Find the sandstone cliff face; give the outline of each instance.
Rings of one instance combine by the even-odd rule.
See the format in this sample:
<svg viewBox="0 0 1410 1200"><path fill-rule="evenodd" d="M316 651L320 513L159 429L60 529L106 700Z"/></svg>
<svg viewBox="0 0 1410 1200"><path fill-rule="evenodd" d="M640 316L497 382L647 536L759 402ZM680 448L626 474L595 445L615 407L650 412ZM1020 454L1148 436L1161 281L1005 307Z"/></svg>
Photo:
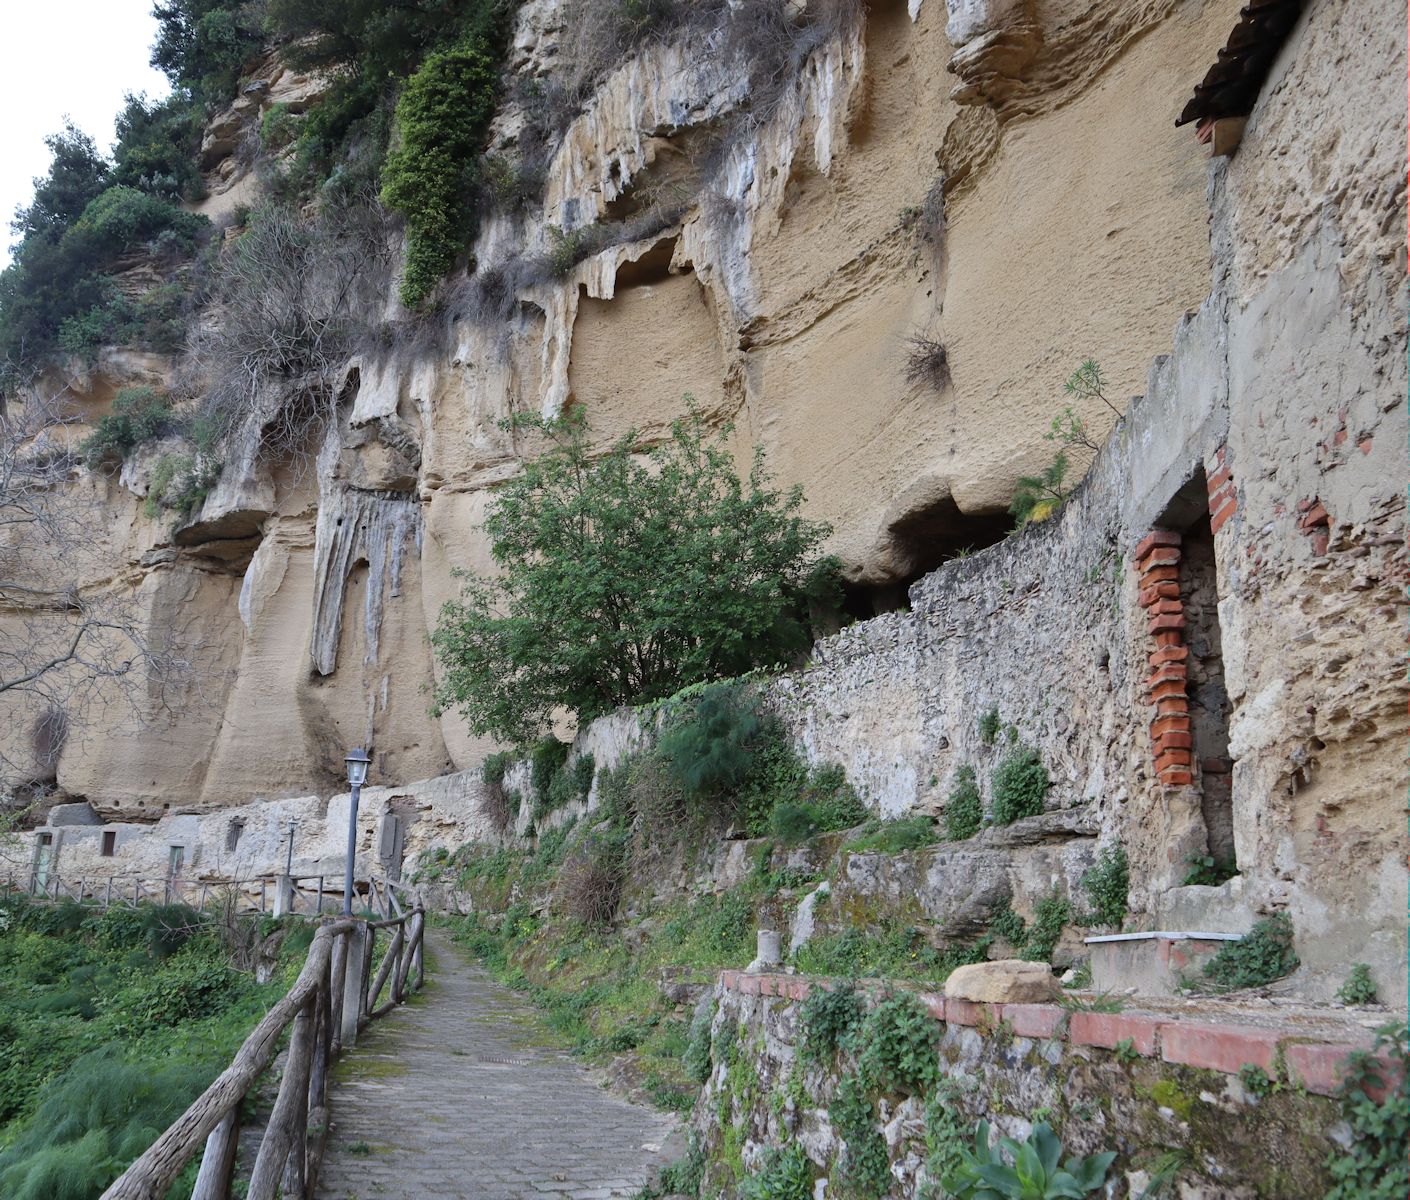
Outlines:
<svg viewBox="0 0 1410 1200"><path fill-rule="evenodd" d="M889 0L815 50L766 123L733 140L717 173L702 180L704 138L743 101L742 82L692 44L651 45L603 79L554 154L541 213L492 219L474 250L482 270L549 246L549 227L582 228L669 191L685 197L681 219L654 235L586 258L564 279L530 286L506 325L456 321L448 345L352 364L346 414L313 479L281 480L237 453L198 517L176 535L139 512L142 471L91 483L104 536L89 583L100 587L117 563L149 613L178 605L190 630L178 634L204 668L198 691L171 711L147 714L160 735L129 744L101 717L63 753L59 785L110 812L216 805L326 786L345 743L375 742L382 777L413 778L472 763L482 751L453 719L431 721L423 694L432 669L423 636L455 586L450 571L489 565L477 525L492 485L514 470L524 447L495 423L512 412L583 404L600 437L663 429L690 393L713 419L735 421L740 452L759 442L781 481L805 486L813 513L835 524L834 548L857 583L900 590L950 549L989 542L1001 529L1014 478L1050 456L1041 435L1060 406L1060 382L1083 356L1099 357L1118 397L1134 394L1175 319L1207 292L1206 162L1169 118L1228 32L1237 3L950 6ZM218 218L254 196L239 153L241 138L271 104L307 105L321 85L271 64L211 126L202 152L215 192L202 208ZM565 19L562 0L535 0L521 9L514 64L553 78ZM163 364L112 359L70 389L93 417L123 382L163 375ZM919 333L948 348L949 379L941 386L906 379L907 339ZM496 122L495 148L512 152L526 117L512 100Z"/></svg>
<svg viewBox="0 0 1410 1200"><path fill-rule="evenodd" d="M960 764L990 765L974 730L993 706L1049 764L1070 850L1030 884L1070 888L1099 841L1124 840L1136 865L1134 907L1150 921L1244 927L1253 913L1290 906L1317 970L1343 959L1348 930L1389 982L1402 958L1399 818L1401 475L1405 427L1403 184L1397 160L1399 17L1391 4L1313 0L1279 57L1234 159L1210 161L1172 119L1233 28L1238 0L878 2L813 52L768 119L706 158L708 137L742 102L742 81L690 44L652 44L604 78L555 151L541 211L491 219L474 249L482 273L549 250L554 234L633 214L652 196L684 196L671 223L522 287L504 320L478 321L467 307L445 336L348 363L341 415L308 470L278 473L236 453L203 509L176 532L141 511L150 466L73 480L94 516L86 585L122 591L199 666L182 696L153 697L141 736L101 709L79 714L57 765L58 787L122 821L333 790L346 745L373 744L376 780L399 784L474 766L488 748L426 709L434 669L425 639L460 570L490 568L480 524L492 490L532 448L497 423L509 414L583 404L598 437L661 432L691 394L712 420L735 422L739 453L760 442L781 483L801 483L855 584L894 597L956 550L996 540L1016 477L1047 462L1062 378L1085 356L1101 360L1115 398L1141 395L1076 498L1051 522L915 583L910 610L867 621L819 645L810 668L772 691L810 757L841 762L882 814L938 809ZM1154 527L1199 532L1185 553L1204 573L1182 583L1199 753L1158 757L1137 543ZM264 105L317 88L274 70L206 139L219 211L252 187L230 152ZM79 416L93 420L122 382L164 378L170 363L114 354L67 387ZM521 8L515 65L552 77L564 23L562 0L532 0ZM1180 887L1186 854L1234 847L1244 875L1219 890ZM946 347L948 374L938 382L907 377L907 340L918 333ZM495 148L512 152L526 115L511 101L495 122ZM35 713L8 721L7 752L23 760ZM1096 401L1081 415L1103 432L1112 419Z"/></svg>

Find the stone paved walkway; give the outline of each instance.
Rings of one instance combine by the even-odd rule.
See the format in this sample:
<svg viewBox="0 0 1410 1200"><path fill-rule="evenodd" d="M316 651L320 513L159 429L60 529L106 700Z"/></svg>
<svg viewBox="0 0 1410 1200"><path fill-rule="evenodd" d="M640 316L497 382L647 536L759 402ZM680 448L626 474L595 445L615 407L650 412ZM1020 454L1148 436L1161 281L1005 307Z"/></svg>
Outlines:
<svg viewBox="0 0 1410 1200"><path fill-rule="evenodd" d="M546 1045L529 1005L469 961L443 930L427 929L430 955L426 992L372 1025L339 1065L332 1087L328 1151L317 1194L321 1200L612 1200L632 1197L665 1163L678 1156L683 1143L675 1117L628 1103L601 1088L590 1073L563 1051Z"/></svg>

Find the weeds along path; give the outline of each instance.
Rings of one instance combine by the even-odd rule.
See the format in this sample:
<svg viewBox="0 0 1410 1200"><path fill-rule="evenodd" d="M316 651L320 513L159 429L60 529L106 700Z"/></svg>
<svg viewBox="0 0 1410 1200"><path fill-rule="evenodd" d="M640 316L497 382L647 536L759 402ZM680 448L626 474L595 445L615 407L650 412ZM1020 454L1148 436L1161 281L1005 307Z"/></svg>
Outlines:
<svg viewBox="0 0 1410 1200"><path fill-rule="evenodd" d="M529 1005L471 963L445 930L427 929L431 965L425 990L372 1027L339 1064L331 1089L329 1144L318 1193L321 1200L613 1200L631 1197L680 1151L680 1124L673 1116L629 1103L602 1089L586 1069L546 1040Z"/></svg>

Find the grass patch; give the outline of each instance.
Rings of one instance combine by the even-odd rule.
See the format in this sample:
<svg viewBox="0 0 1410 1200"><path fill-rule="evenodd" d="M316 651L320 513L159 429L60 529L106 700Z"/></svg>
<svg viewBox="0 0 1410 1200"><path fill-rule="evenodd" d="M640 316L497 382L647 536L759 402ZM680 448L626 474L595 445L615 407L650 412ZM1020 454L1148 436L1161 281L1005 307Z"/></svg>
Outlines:
<svg viewBox="0 0 1410 1200"><path fill-rule="evenodd" d="M857 853L878 853L893 854L926 847L938 841L934 821L925 814L887 821L874 820L865 824L859 831L858 836L844 845L843 850Z"/></svg>

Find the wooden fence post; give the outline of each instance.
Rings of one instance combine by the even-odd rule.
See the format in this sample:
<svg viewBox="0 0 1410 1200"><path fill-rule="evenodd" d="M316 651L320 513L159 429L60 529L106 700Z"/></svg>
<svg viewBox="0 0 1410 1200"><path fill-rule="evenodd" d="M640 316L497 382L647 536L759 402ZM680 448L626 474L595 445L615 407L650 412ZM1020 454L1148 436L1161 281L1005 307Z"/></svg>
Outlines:
<svg viewBox="0 0 1410 1200"><path fill-rule="evenodd" d="M331 1047L332 1054L336 1057L342 1050L342 1018L346 973L347 949L347 935L342 935L335 938L332 946L330 960L330 987L329 991L331 1015L330 1027Z"/></svg>
<svg viewBox="0 0 1410 1200"><path fill-rule="evenodd" d="M344 956L340 1040L340 1046L345 1049L354 1045L357 1039L366 994L368 962L369 930L365 923L361 923L343 938L346 947Z"/></svg>
<svg viewBox="0 0 1410 1200"><path fill-rule="evenodd" d="M235 1104L208 1136L198 1175L193 1190L191 1200L228 1200L231 1177L238 1145L238 1129L239 1105Z"/></svg>
<svg viewBox="0 0 1410 1200"><path fill-rule="evenodd" d="M247 1195L249 1200L274 1200L289 1168L297 1178L296 1189L283 1188L286 1194L301 1195L302 1191L307 1114L307 1092L314 1047L314 1022L316 996L311 995L295 1017L280 1088L266 1127L252 1173ZM298 1159L296 1164L289 1163L292 1156Z"/></svg>

